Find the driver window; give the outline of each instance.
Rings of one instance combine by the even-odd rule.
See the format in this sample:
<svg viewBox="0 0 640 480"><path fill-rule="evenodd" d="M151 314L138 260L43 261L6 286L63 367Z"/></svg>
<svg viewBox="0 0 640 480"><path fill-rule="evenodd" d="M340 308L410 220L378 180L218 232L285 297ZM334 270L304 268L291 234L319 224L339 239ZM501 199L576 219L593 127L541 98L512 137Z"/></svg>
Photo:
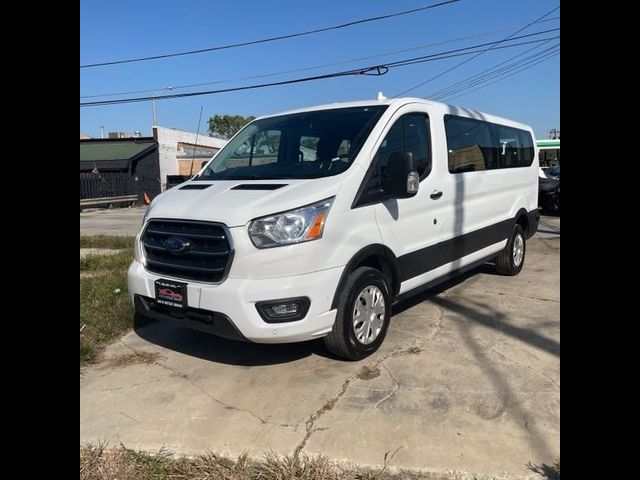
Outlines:
<svg viewBox="0 0 640 480"><path fill-rule="evenodd" d="M390 156L393 152L402 151L403 146L402 139L402 118L395 123L387 134L378 150L375 160L376 162L376 169L379 174L381 174L388 164Z"/></svg>
<svg viewBox="0 0 640 480"><path fill-rule="evenodd" d="M390 156L393 152L411 152L416 162L419 175L421 180L427 176L431 168L429 126L428 117L424 114L407 114L400 118L392 127L387 134L378 150L375 158L376 166L376 172L380 175L388 164Z"/></svg>

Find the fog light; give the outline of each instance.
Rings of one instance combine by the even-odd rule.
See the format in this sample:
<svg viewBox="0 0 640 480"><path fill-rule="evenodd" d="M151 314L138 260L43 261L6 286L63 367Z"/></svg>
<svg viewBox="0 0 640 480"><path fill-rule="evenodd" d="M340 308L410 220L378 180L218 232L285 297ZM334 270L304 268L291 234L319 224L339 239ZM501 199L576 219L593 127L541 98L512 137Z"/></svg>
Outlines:
<svg viewBox="0 0 640 480"><path fill-rule="evenodd" d="M299 312L300 304L296 303L289 303L287 304L275 305L270 307L266 307L267 311L273 312L273 316L278 316L295 315Z"/></svg>
<svg viewBox="0 0 640 480"><path fill-rule="evenodd" d="M310 304L310 300L306 297L291 298L271 301L256 302L256 307L263 320L267 323L281 323L299 320L305 317L308 311Z"/></svg>

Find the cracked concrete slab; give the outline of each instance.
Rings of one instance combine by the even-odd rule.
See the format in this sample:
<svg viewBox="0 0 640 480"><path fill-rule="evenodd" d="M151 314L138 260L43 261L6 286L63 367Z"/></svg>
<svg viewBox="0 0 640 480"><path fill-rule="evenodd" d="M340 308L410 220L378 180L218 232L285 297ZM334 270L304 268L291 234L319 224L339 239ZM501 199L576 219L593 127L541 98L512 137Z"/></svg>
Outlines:
<svg viewBox="0 0 640 480"><path fill-rule="evenodd" d="M319 341L292 345L262 345L239 343L168 325L155 324L128 334L104 351L104 360L136 352L158 353L153 363L106 368L107 361L83 369L81 376L80 441L104 441L154 451L164 446L177 453L194 454L208 449L221 454L237 455L244 451L257 454L268 449L283 453L324 454L335 460L380 467L387 452L397 450L390 466L433 472L455 471L482 474L510 473L514 478L532 475L526 464L550 464L559 454L559 238L535 238L529 241L525 268L516 278L495 275L490 266L481 268L437 290L395 306L390 331L380 351L361 362L346 362L332 358ZM363 365L380 374L361 375Z"/></svg>

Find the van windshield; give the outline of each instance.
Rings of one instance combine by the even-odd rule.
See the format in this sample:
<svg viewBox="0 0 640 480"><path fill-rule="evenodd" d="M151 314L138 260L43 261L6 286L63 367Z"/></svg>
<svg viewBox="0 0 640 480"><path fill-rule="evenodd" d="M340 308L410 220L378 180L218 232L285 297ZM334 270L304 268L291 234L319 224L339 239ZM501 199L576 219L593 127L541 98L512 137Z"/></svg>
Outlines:
<svg viewBox="0 0 640 480"><path fill-rule="evenodd" d="M244 180L316 178L330 176L344 172L352 163L373 127L388 106L368 106L366 107L344 108L298 113L257 120L248 125L226 145L194 180Z"/></svg>

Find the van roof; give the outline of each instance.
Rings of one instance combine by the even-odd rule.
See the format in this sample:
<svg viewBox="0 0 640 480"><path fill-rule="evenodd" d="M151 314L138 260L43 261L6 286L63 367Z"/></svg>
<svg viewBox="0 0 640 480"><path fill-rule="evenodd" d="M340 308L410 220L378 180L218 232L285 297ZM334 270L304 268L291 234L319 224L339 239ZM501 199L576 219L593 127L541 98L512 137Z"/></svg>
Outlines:
<svg viewBox="0 0 640 480"><path fill-rule="evenodd" d="M531 130L529 126L518 122L490 114L477 111L466 108L422 98L414 97L401 97L399 98L386 98L382 100L376 100L376 99L347 102L340 102L307 107L280 112L259 117L260 119L284 115L330 109L375 106L381 105L398 106L410 103L418 103L431 106L441 110L445 113L484 120L491 122L507 125L527 130Z"/></svg>

